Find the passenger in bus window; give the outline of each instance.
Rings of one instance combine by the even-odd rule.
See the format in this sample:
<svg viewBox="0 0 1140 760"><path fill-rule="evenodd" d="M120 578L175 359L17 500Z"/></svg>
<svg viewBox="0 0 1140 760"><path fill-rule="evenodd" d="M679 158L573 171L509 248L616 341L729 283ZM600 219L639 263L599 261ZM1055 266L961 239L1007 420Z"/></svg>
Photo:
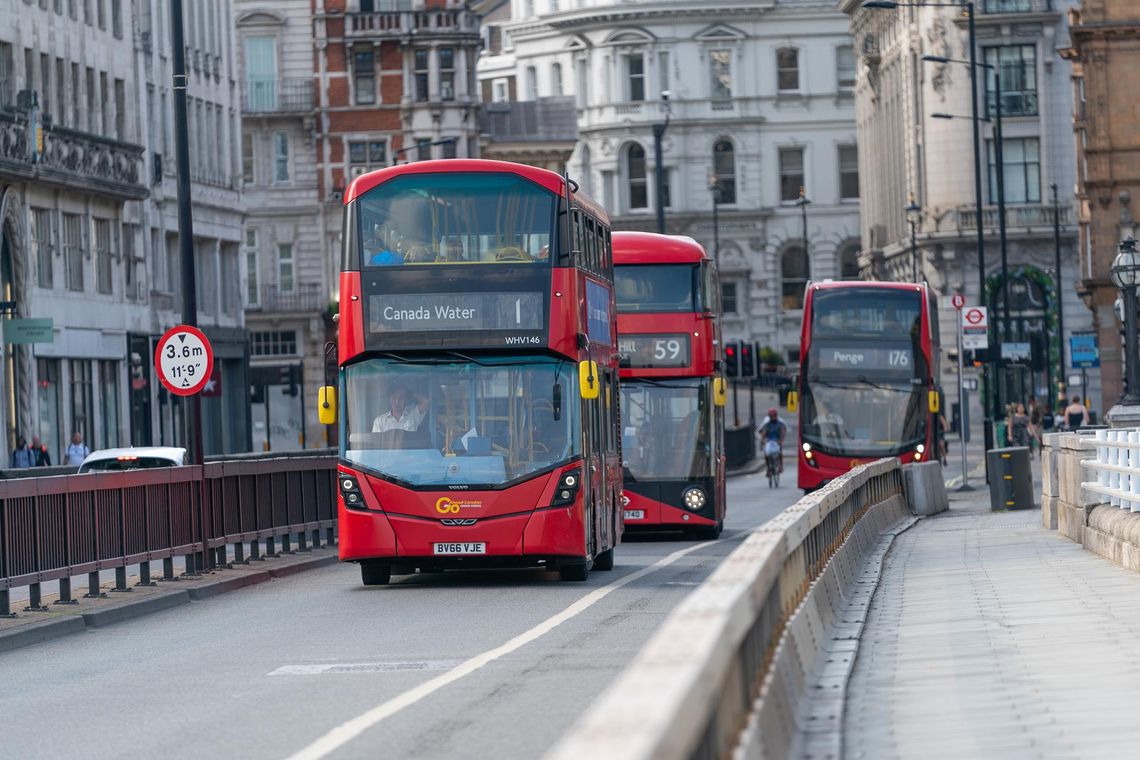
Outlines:
<svg viewBox="0 0 1140 760"><path fill-rule="evenodd" d="M423 422L427 412L429 401L427 396L420 394L416 394L416 403L413 407L408 405L410 395L408 389L402 386L396 386L389 393L390 410L375 418L373 425L372 432L381 433L393 430L400 430L408 432L415 432Z"/></svg>
<svg viewBox="0 0 1140 760"><path fill-rule="evenodd" d="M465 260L462 242L457 238L453 237L446 240L440 260L444 262L461 262Z"/></svg>

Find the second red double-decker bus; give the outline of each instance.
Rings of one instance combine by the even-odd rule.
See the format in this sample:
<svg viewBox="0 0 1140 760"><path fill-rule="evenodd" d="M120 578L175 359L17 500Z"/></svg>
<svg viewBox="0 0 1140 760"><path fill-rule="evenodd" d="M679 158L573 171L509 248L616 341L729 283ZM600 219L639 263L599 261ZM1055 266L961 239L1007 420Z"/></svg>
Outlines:
<svg viewBox="0 0 1140 760"><path fill-rule="evenodd" d="M701 537L718 537L725 517L725 458L723 444L725 386L718 360L720 337L717 276L714 264L702 247L691 238L639 232L614 232L613 237L621 374L625 516L626 529L681 529Z"/></svg>
<svg viewBox="0 0 1140 760"><path fill-rule="evenodd" d="M935 297L925 284L860 281L808 283L804 303L798 393L792 396L799 406L798 485L806 491L814 490L861 463L878 458L896 456L905 462L921 461L935 454L939 397L936 382L939 369L939 335Z"/></svg>
<svg viewBox="0 0 1140 760"><path fill-rule="evenodd" d="M621 532L618 377L609 226L606 214L557 173L511 163L475 160L422 161L357 177L346 191L345 239L339 318L340 407L339 518L341 560L359 562L364 584L385 584L393 573L468 567L541 566L558 570L565 580L584 580L591 569L609 570ZM332 418L337 396L329 386L318 403L324 419Z"/></svg>

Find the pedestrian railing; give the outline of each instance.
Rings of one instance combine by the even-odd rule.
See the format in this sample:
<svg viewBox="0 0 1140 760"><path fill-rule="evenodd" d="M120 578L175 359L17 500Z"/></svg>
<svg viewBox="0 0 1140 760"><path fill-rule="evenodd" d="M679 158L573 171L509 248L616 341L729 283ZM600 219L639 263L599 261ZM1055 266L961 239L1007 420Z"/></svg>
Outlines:
<svg viewBox="0 0 1140 760"><path fill-rule="evenodd" d="M198 466L70 475L0 481L0 616L11 616L10 589L29 587L29 611L43 610L41 583L59 580L59 604L74 603L70 579L87 574L88 596L101 596L100 571L115 569L115 590L127 591L127 567L138 564L139 585L152 585L150 562L163 561L163 580L175 579L175 557L185 557L188 573L230 562L240 563L252 559L269 556L292 551L294 539L299 550L335 540L336 503L335 456L292 456L211 462Z"/></svg>
<svg viewBox="0 0 1140 760"><path fill-rule="evenodd" d="M908 517L901 470L897 460L883 460L858 467L817 492L807 496L747 537L702 585L683 601L621 676L545 759L574 760L584 757L666 760L674 758L788 757L796 740L796 711L824 648L830 626L849 623L838 619L843 597L854 595L860 558L869 554L882 531ZM808 596L818 579L822 593Z"/></svg>
<svg viewBox="0 0 1140 760"><path fill-rule="evenodd" d="M1083 459L1081 464L1092 476L1081 484L1083 488L1104 497L1106 502L1113 506L1140 513L1140 429L1097 429L1094 436L1082 440L1083 447L1096 455L1090 459Z"/></svg>

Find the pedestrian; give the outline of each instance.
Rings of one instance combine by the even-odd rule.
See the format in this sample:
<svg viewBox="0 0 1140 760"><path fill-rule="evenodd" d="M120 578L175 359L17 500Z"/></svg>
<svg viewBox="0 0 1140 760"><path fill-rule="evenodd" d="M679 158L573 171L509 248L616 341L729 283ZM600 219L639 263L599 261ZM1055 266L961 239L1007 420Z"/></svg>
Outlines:
<svg viewBox="0 0 1140 760"><path fill-rule="evenodd" d="M17 436L16 448L12 451L10 465L13 469L22 468L30 468L34 466L34 454L23 436Z"/></svg>
<svg viewBox="0 0 1140 760"><path fill-rule="evenodd" d="M948 445L946 435L949 429L949 425L944 413L940 413L938 417L939 418L938 435L938 443L940 460L944 467L947 465L948 453ZM958 434L961 435L961 430Z"/></svg>
<svg viewBox="0 0 1140 760"><path fill-rule="evenodd" d="M34 456L34 464L38 467L48 467L52 466L50 454L46 445L43 445L39 437L34 435L31 446Z"/></svg>
<svg viewBox="0 0 1140 760"><path fill-rule="evenodd" d="M79 432L75 432L72 437L72 442L67 448L65 454L65 458L68 465L75 466L81 465L91 451L83 441L83 435Z"/></svg>
<svg viewBox="0 0 1140 760"><path fill-rule="evenodd" d="M1063 414L1069 430L1073 431L1089 424L1089 415L1088 410L1082 402L1079 395L1072 396L1072 403L1066 407Z"/></svg>
<svg viewBox="0 0 1140 760"><path fill-rule="evenodd" d="M1037 432L1031 421L1024 404L1017 403L1007 423L1009 433L1010 445L1017 447L1025 447L1032 448L1032 442L1037 436Z"/></svg>
<svg viewBox="0 0 1140 760"><path fill-rule="evenodd" d="M1030 395L1027 410L1030 422L1039 437L1042 427L1044 412L1035 395Z"/></svg>

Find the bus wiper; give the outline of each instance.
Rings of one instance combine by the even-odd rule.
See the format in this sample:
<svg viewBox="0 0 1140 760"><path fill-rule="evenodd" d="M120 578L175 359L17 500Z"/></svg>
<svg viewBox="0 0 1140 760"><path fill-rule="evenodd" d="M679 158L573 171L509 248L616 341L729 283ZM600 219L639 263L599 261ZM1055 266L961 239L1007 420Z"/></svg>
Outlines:
<svg viewBox="0 0 1140 760"><path fill-rule="evenodd" d="M815 379L808 380L810 384L826 387L845 390L864 390L865 386L886 391L902 393L911 393L910 389L904 389L887 385L883 385L867 380L861 376L858 381L861 385L849 383L837 383Z"/></svg>
<svg viewBox="0 0 1140 760"><path fill-rule="evenodd" d="M434 357L419 357L411 358L398 354L390 352L380 352L378 355L400 364L406 364L415 365L419 364L430 365L446 364L451 363L448 359Z"/></svg>

